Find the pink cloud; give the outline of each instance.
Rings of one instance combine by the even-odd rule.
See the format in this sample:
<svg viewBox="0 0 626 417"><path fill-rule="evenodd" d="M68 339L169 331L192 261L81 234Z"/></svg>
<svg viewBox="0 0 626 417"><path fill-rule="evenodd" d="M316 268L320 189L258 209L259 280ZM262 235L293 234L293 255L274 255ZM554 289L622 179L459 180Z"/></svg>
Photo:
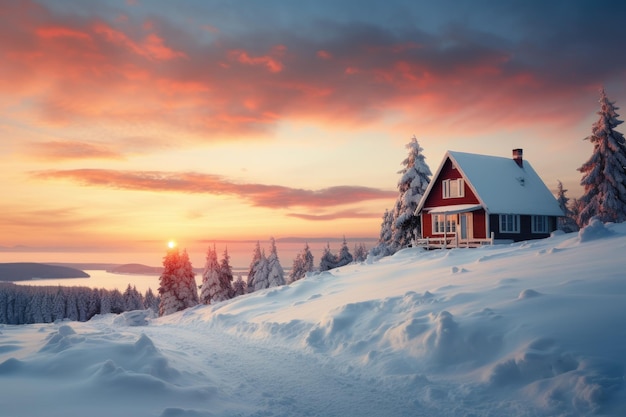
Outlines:
<svg viewBox="0 0 626 417"><path fill-rule="evenodd" d="M168 192L232 196L249 201L253 206L280 209L292 207L302 207L314 209L344 205L379 199L390 199L397 196L397 192L358 186L339 186L316 190L297 189L283 186L245 183L236 183L217 175L203 174L191 172L181 173L157 171L122 171L98 169L77 169L73 170L42 171L33 174L36 178L48 180L63 179L74 181L85 186L90 186L139 191Z"/></svg>
<svg viewBox="0 0 626 417"><path fill-rule="evenodd" d="M320 40L303 36L291 38L279 45L262 36L238 38L215 32L215 41L206 43L154 16L147 27L131 15L123 21L81 16L60 17L37 3L19 3L28 6L27 13L10 3L1 3L0 11L16 17L0 28L0 42L5 58L0 69L0 85L7 103L29 102L31 111L27 118L50 127L77 125L145 123L197 133L198 140L219 137L271 134L281 120L292 118L305 119L319 123L367 128L390 112L404 117L407 123L415 123L415 114L425 131L446 119L449 128L477 132L541 122L552 123L559 113L559 123L578 120L588 109L579 93L585 90L593 100L596 88L563 78L556 80L516 59L515 55L499 45L472 41L470 36L446 42L432 36L392 34L340 26ZM6 117L22 118L21 113L5 113Z"/></svg>
<svg viewBox="0 0 626 417"><path fill-rule="evenodd" d="M47 141L49 142L33 143L29 144L28 148L31 155L38 158L48 160L90 159L121 159L122 155L106 146L74 141Z"/></svg>
<svg viewBox="0 0 626 417"><path fill-rule="evenodd" d="M280 73L283 69L283 64L274 56L284 54L285 48L281 45L273 48L273 56L267 55L253 57L243 50L234 50L229 52L230 58L236 60L241 63L254 66L261 65L266 67L271 73Z"/></svg>

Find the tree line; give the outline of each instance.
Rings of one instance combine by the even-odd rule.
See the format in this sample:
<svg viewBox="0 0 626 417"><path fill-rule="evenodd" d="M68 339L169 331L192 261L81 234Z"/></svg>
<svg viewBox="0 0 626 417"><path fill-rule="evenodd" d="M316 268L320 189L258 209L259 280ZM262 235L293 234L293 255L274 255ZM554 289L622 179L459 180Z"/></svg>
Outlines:
<svg viewBox="0 0 626 417"><path fill-rule="evenodd" d="M290 273L286 275L279 259L275 238L271 237L269 241L270 245L268 255L258 240L253 250L252 258L245 282L240 275L235 281L228 252L226 248L219 261L215 245L208 248L200 286L196 286L195 275L186 249L181 252L176 247L169 249L163 261L163 271L159 280L159 290L160 302L158 310L160 316L171 314L199 304L211 304L231 299L238 296L268 288L290 284L305 277L309 273L316 271L322 272L354 262L363 262L367 256L367 248L362 244L355 245L354 255L350 252L345 236L338 254L332 252L328 243L325 248L317 270L314 265L314 257L308 244L296 255Z"/></svg>
<svg viewBox="0 0 626 417"><path fill-rule="evenodd" d="M151 309L157 313L161 299L149 288L144 295L129 284L123 293L116 289L111 290L82 287L40 286L17 285L12 283L0 282L0 323L13 325L43 323L50 323L58 320L87 321L96 315L112 313L118 314L127 311L143 309Z"/></svg>

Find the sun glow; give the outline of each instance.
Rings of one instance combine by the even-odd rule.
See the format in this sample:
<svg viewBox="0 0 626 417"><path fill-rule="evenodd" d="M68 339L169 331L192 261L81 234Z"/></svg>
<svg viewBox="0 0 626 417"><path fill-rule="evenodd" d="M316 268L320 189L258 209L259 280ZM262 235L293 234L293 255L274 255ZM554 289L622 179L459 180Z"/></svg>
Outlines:
<svg viewBox="0 0 626 417"><path fill-rule="evenodd" d="M174 249L172 248L176 247L176 242L172 240L171 240L169 241L168 241L167 245L169 249Z"/></svg>

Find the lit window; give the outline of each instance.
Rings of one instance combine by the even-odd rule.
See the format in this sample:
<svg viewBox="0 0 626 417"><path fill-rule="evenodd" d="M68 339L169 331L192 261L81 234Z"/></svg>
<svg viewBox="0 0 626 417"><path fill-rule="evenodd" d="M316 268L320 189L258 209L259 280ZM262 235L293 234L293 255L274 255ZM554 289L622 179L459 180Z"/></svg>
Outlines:
<svg viewBox="0 0 626 417"><path fill-rule="evenodd" d="M459 198L464 197L464 180L461 178L457 179L448 179L442 181L443 194L443 198L447 199L448 198Z"/></svg>
<svg viewBox="0 0 626 417"><path fill-rule="evenodd" d="M444 225L444 215L432 215L432 230L433 234L456 233L456 222L452 221L450 217L447 218Z"/></svg>
<svg viewBox="0 0 626 417"><path fill-rule="evenodd" d="M546 216L532 216L532 233L548 233L548 217Z"/></svg>
<svg viewBox="0 0 626 417"><path fill-rule="evenodd" d="M520 233L520 215L504 214L500 214L500 232L505 233Z"/></svg>

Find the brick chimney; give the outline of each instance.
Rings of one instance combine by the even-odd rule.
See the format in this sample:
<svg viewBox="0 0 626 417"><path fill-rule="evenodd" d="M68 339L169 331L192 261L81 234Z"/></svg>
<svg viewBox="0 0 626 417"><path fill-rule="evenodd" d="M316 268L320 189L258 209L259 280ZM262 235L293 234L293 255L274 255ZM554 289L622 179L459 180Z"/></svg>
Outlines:
<svg viewBox="0 0 626 417"><path fill-rule="evenodd" d="M513 149L512 153L512 157L514 161L515 161L520 168L523 168L523 149L519 148L517 149Z"/></svg>

